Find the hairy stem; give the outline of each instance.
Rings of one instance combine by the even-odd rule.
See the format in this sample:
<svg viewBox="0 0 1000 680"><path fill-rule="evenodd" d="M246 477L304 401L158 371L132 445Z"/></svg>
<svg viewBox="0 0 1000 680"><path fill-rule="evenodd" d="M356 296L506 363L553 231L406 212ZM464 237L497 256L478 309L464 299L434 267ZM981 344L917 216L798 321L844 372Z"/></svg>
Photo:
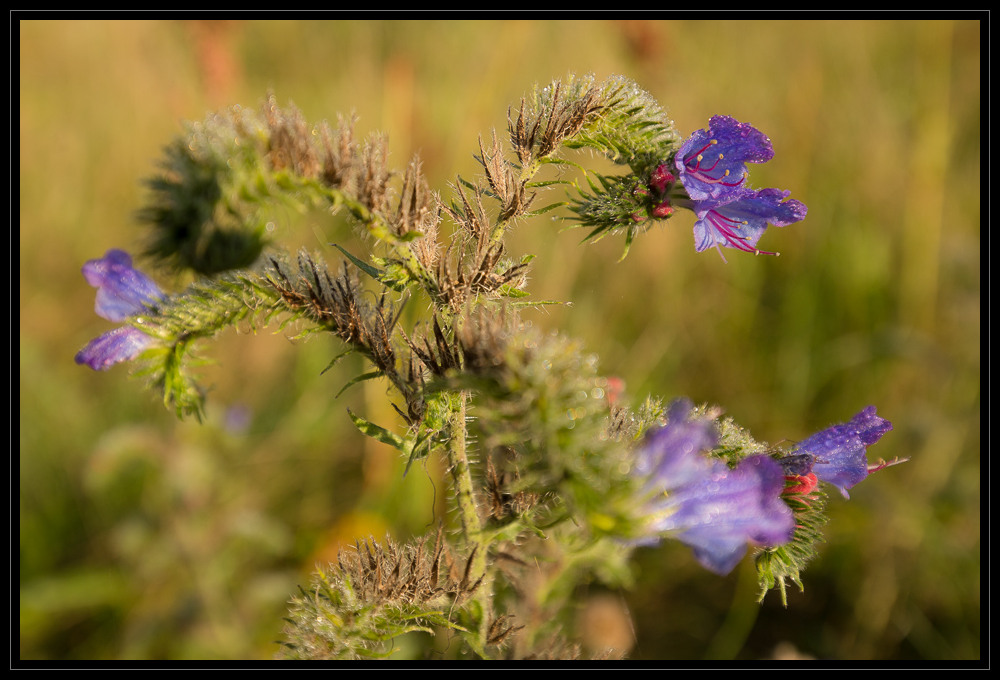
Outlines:
<svg viewBox="0 0 1000 680"><path fill-rule="evenodd" d="M484 535L480 518L473 491L472 472L468 457L467 444L466 406L468 398L466 390L457 393L457 406L452 410L451 436L448 447L449 467L455 486L457 502L463 533L473 554L467 578L470 584L479 582L475 598L480 606L480 620L476 638L471 644L481 656L486 657L486 642L492 608L492 576L487 569L488 540Z"/></svg>
<svg viewBox="0 0 1000 680"><path fill-rule="evenodd" d="M481 530L481 523L474 500L470 466L468 460L466 445L466 409L467 393L463 391L458 393L458 404L452 415L451 437L448 448L449 460L451 473L456 486L456 492L463 532L470 541L475 541Z"/></svg>

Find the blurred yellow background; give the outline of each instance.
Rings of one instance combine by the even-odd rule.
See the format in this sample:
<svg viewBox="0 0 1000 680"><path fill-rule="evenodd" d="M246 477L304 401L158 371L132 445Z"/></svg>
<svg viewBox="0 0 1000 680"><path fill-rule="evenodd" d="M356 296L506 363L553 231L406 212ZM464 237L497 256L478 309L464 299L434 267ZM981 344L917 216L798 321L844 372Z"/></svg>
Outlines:
<svg viewBox="0 0 1000 680"><path fill-rule="evenodd" d="M418 152L434 188L476 172L477 135L505 129L507 112L532 86L573 72L629 76L667 108L683 136L721 112L751 123L772 137L776 158L751 170L751 184L788 189L810 208L804 223L766 232L759 246L783 253L777 258L693 252L692 217L680 215L640 236L622 263L620 238L579 246L582 234L547 216L519 225L509 243L510 254L536 253L529 290L536 297L574 302L530 315L534 323L582 338L608 374L624 378L629 398L685 396L718 404L763 441L799 440L874 403L895 428L869 454L912 460L879 473L852 491L851 501L830 497L827 541L784 609L773 594L757 606L750 559L726 579L704 572L678 542L638 552L636 589L616 596L636 623L631 656L644 659L978 659L980 655L980 22L958 21L24 21L19 29L20 658L25 659L267 659L275 654L286 602L317 561L370 534L403 540L425 531L446 508L438 462L402 478L400 461L357 434L345 413L349 407L384 425L394 423L383 386L370 383L333 397L363 366L353 359L319 375L339 349L331 340L290 341L291 332L225 333L201 353L216 362L203 372L210 389L207 423L179 422L122 365L100 375L73 363L74 352L111 325L93 314L94 295L79 267L114 246L137 251L144 237L134 218L163 146L181 131L181 123L234 104L256 108L268 90L315 122L356 111L359 136L385 130L396 168ZM317 218L288 215L299 242L337 259ZM580 594L581 611L607 597L597 585Z"/></svg>

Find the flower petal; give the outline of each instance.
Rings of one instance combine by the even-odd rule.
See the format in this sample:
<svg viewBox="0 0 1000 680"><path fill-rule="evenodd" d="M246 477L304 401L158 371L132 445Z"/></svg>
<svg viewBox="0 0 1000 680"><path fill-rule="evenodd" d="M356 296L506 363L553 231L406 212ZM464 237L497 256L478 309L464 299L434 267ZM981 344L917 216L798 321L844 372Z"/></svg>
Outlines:
<svg viewBox="0 0 1000 680"><path fill-rule="evenodd" d="M106 319L113 321L121 321L141 311L147 305L163 297L163 293L154 281L144 274L131 266L132 258L124 251L113 249L108 251L103 258L88 261L81 270L88 283L98 289L96 297L95 308L96 313Z"/></svg>
<svg viewBox="0 0 1000 680"><path fill-rule="evenodd" d="M780 497L784 487L784 476L780 465L766 454L745 458L732 470L720 461L715 462L713 473L691 485L668 493L667 500L675 505L675 511L660 522L661 531L678 532L675 537L692 548L696 557L703 566L719 574L727 574L745 554L747 543L770 546L780 545L791 540L795 528L792 510Z"/></svg>
<svg viewBox="0 0 1000 680"><path fill-rule="evenodd" d="M869 406L854 416L849 422L832 426L811 436L799 444L797 452L811 454L817 459L812 469L820 480L837 487L845 498L849 498L848 490L868 476L869 471L866 453L866 447L875 443L887 432L893 428L891 422L878 416L874 406Z"/></svg>
<svg viewBox="0 0 1000 680"><path fill-rule="evenodd" d="M677 399L672 402L667 411L668 424L652 433L645 446L639 451L636 474L649 479L648 486L661 490L665 487L677 487L704 476L710 471L710 462L703 453L715 447L717 440L717 434L710 419L692 419L690 415L694 405L688 399Z"/></svg>
<svg viewBox="0 0 1000 680"><path fill-rule="evenodd" d="M769 224L781 227L804 219L808 208L798 200L785 200L791 192L770 188L755 190L742 188L732 192L723 199L717 200L695 201L693 208L699 218L694 227L696 250L700 252L710 247L725 246L739 249L748 252L756 252L756 244Z"/></svg>
<svg viewBox="0 0 1000 680"><path fill-rule="evenodd" d="M692 403L686 399L678 399L669 406L667 425L651 434L637 454L635 473L643 481L643 512L645 523L642 535L633 543L647 546L666 534L692 547L696 557L703 566L719 574L728 573L743 556L748 542L772 546L787 542L795 531L792 511L780 497L785 487L784 471L778 462L766 455L747 457L732 469L722 461L706 454L717 445L718 437L712 418L692 418Z"/></svg>
<svg viewBox="0 0 1000 680"><path fill-rule="evenodd" d="M769 138L750 124L740 122L730 116L712 116L707 130L697 130L682 146L675 158L675 165L679 172L681 180L690 198L697 200L722 197L742 184L747 173L746 162L758 163L770 160L775 155Z"/></svg>
<svg viewBox="0 0 1000 680"><path fill-rule="evenodd" d="M133 359L153 343L153 338L147 335L138 329L130 326L123 326L107 332L94 339L75 356L76 363L85 364L94 370L107 370L114 364Z"/></svg>

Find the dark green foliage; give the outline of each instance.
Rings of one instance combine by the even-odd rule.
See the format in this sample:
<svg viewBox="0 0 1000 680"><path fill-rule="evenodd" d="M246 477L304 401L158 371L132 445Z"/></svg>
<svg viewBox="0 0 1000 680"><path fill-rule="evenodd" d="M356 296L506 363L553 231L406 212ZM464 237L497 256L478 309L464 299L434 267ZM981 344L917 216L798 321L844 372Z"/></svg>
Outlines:
<svg viewBox="0 0 1000 680"><path fill-rule="evenodd" d="M151 227L147 255L177 269L189 269L200 274L211 275L249 266L255 261L265 246L266 222L261 205L278 191L271 187L262 160L265 137L259 121L250 113L234 108L229 114L218 114L201 123L189 124L187 134L175 140L166 148L161 167L163 174L148 181L151 194L149 205L139 212L139 219Z"/></svg>

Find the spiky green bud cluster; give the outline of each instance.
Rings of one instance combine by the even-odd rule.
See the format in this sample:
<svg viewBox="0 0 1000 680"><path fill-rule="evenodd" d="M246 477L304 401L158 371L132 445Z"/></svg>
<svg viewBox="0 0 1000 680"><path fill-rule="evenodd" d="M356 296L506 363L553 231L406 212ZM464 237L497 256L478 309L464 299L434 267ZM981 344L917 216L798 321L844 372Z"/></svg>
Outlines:
<svg viewBox="0 0 1000 680"><path fill-rule="evenodd" d="M461 624L463 608L481 585L482 579L471 580L471 556L459 564L439 530L433 548L427 552L424 540L401 546L388 539L382 544L373 541L357 542L355 551L339 554L337 563L317 571L310 591L303 590L292 601L286 629L284 656L295 659L349 659L385 657L392 653L392 639L413 632L433 633L439 628L467 633L468 629ZM495 633L494 645L500 644L510 629L494 623Z"/></svg>

